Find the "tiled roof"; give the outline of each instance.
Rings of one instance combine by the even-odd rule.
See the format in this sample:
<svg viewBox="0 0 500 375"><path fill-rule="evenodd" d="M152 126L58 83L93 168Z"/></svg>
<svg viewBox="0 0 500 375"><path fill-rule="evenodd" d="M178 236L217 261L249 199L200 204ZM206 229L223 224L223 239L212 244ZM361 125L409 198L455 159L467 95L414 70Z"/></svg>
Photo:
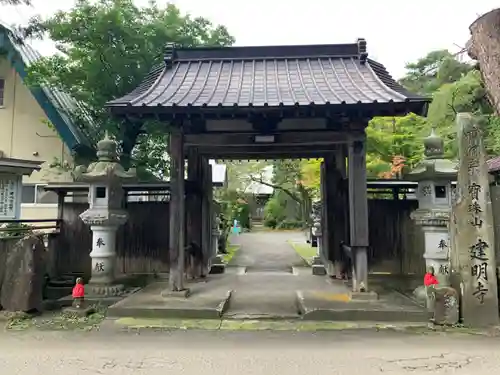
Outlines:
<svg viewBox="0 0 500 375"><path fill-rule="evenodd" d="M491 173L500 171L500 157L497 157L487 160L488 171Z"/></svg>
<svg viewBox="0 0 500 375"><path fill-rule="evenodd" d="M72 135L77 144L84 144L92 146L96 142L95 135L95 131L93 127L93 121L90 116L86 116L85 120L89 128L78 125L74 120L73 115L77 109L82 109L80 104L73 97L66 93L56 89L42 86L41 90L47 101L49 101ZM4 23L0 21L0 34L7 36L8 40L10 44L18 54L24 66L23 68L28 68L43 56L37 51L14 30ZM51 122L55 122L54 118L47 114Z"/></svg>
<svg viewBox="0 0 500 375"><path fill-rule="evenodd" d="M288 46L170 49L166 55L165 64L155 67L140 86L126 96L109 102L109 107L220 107L306 106L311 104L318 105L390 103L413 103L424 112L426 105L430 100L407 91L393 79L382 65L366 57L366 42L361 39L355 44Z"/></svg>

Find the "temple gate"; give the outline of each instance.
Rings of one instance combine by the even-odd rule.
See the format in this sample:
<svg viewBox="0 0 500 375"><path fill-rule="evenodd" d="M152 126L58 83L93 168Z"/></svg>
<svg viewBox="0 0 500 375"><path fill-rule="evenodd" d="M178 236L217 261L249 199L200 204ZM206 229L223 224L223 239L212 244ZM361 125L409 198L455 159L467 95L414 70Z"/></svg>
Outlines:
<svg viewBox="0 0 500 375"><path fill-rule="evenodd" d="M321 227L323 242L321 259L326 263L334 263L342 258L342 242L351 249L355 276L354 291L368 291L367 249L369 245L366 169L366 141L365 128L374 116L399 116L411 112L425 116L429 99L408 92L393 79L382 65L368 58L365 39L359 39L353 44L283 46L182 48L168 45L163 64L153 69L140 86L124 97L109 102L107 106L115 116L123 120L123 133L132 140L138 135L146 119L155 119L165 124L165 131L169 133L169 151L171 159L170 258L170 290L183 291L184 256L185 244L194 242L201 246L202 254L199 276L206 275L213 254L210 245L211 209L209 159L263 159L324 158L322 169L322 184L323 218ZM187 203L187 221L184 215L185 200L184 179L184 161L188 159L188 179L198 186Z"/></svg>

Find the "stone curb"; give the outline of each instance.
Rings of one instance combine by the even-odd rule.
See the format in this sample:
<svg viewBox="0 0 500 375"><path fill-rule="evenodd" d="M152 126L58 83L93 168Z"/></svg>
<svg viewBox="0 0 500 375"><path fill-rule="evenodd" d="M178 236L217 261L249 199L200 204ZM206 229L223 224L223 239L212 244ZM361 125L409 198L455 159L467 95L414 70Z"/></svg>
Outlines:
<svg viewBox="0 0 500 375"><path fill-rule="evenodd" d="M212 319L202 320L176 319L140 319L127 317L105 321L101 328L110 331L132 332L151 331L195 330L202 331L291 331L298 332L347 331L351 332L374 331L385 331L414 333L431 332L426 324L416 323L384 324L372 322L355 322L299 321L280 321L258 320L233 320L229 319L217 320Z"/></svg>
<svg viewBox="0 0 500 375"><path fill-rule="evenodd" d="M108 317L117 318L125 318L133 316L139 318L168 319L221 319L222 315L226 312L229 306L232 294L232 290L229 290L226 294L225 298L215 308L168 308L164 307L152 308L124 308L119 305L113 305L108 307L107 314Z"/></svg>

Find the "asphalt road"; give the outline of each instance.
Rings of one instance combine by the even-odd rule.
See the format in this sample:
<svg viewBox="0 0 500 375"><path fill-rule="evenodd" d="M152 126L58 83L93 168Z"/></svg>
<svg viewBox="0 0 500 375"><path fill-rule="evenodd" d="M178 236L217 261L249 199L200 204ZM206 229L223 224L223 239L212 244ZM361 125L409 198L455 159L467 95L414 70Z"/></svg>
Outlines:
<svg viewBox="0 0 500 375"><path fill-rule="evenodd" d="M135 334L101 332L91 333L54 332L40 333L0 333L0 374L21 375L140 374L244 375L347 374L351 375L390 374L495 374L500 368L500 339L474 336L428 336L381 332L332 332L310 333L278 332L238 332L178 331Z"/></svg>

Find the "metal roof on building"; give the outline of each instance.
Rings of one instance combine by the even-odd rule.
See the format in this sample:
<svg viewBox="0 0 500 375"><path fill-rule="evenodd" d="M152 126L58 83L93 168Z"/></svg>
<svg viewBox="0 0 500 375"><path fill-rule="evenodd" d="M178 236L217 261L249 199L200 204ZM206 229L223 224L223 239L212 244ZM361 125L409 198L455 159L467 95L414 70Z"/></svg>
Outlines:
<svg viewBox="0 0 500 375"><path fill-rule="evenodd" d="M43 86L39 89L42 95L38 95L37 88L30 87L30 89L49 119L60 133L61 138L66 142L69 148L74 148L75 145L82 144L92 147L95 140L95 134L94 130L81 126L74 121L74 115L77 110L82 109L81 105L70 95L57 89ZM38 60L43 56L31 46L22 36L9 26L0 21L0 47L12 48L17 53L20 60L16 60L15 56L11 56L17 72L23 80L27 73L27 68ZM85 120L91 128L93 123L91 116L85 116ZM48 101L53 111L47 110L46 105ZM66 129L60 129L63 124L70 133L65 132ZM15 62L20 62L22 66L16 65Z"/></svg>
<svg viewBox="0 0 500 375"><path fill-rule="evenodd" d="M408 92L391 77L383 65L367 58L366 42L361 39L355 44L284 46L193 48L171 48L167 53L164 64L153 69L140 86L124 97L111 101L107 105L113 107L265 107L321 105L340 105L386 103L408 103L409 109L416 113L423 114L430 99Z"/></svg>

